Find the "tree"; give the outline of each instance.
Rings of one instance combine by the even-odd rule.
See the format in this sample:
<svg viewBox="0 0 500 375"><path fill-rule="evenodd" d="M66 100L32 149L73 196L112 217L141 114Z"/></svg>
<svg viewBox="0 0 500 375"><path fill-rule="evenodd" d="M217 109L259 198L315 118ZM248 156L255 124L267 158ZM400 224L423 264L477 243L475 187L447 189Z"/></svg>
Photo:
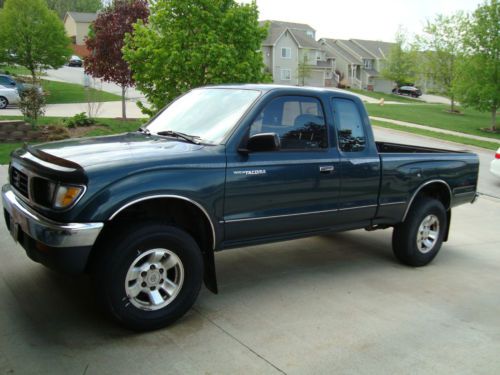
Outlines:
<svg viewBox="0 0 500 375"><path fill-rule="evenodd" d="M471 107L481 111L491 111L491 130L496 132L496 116L500 106L500 5L498 0L492 0L478 7L468 21L464 39L466 54L460 61L454 85L454 89L458 98L463 105Z"/></svg>
<svg viewBox="0 0 500 375"><path fill-rule="evenodd" d="M455 112L455 97L453 89L453 85L457 71L457 63L463 50L463 43L462 45L465 18L463 12L458 12L451 16L437 15L433 22L428 21L423 34L417 37L418 44L422 50L426 51L423 61L424 70L427 74L440 89L443 94L451 99L451 112Z"/></svg>
<svg viewBox="0 0 500 375"><path fill-rule="evenodd" d="M312 70L311 66L308 62L308 56L306 52L305 54L304 52L302 61L298 64L297 72L298 80L301 86L305 86L305 80L311 76L311 72Z"/></svg>
<svg viewBox="0 0 500 375"><path fill-rule="evenodd" d="M45 107L46 103L44 95L35 87L30 87L22 92L20 96L19 108L25 119L33 126L37 124L39 117L43 116L45 112Z"/></svg>
<svg viewBox="0 0 500 375"><path fill-rule="evenodd" d="M101 9L103 5L101 0L46 0L48 5L49 9L56 11L60 18L63 19L67 11L85 12L89 12L94 13Z"/></svg>
<svg viewBox="0 0 500 375"><path fill-rule="evenodd" d="M126 112L125 97L126 89L134 84L134 81L128 64L123 58L122 47L123 49L125 34L133 32L133 24L139 20L143 21L147 20L149 13L148 6L146 0L115 0L111 5L98 14L96 21L92 25L92 31L90 35L86 40L86 45L90 53L85 59L85 72L96 78L100 78L108 82L113 82L121 86L122 90L122 117L126 119Z"/></svg>
<svg viewBox="0 0 500 375"><path fill-rule="evenodd" d="M71 54L70 41L65 32L63 24L56 14L48 9L44 0L6 0L4 8L0 13L0 50L8 52L9 62L18 64L27 68L31 73L33 82L37 82L37 74L41 69L61 67L68 59Z"/></svg>
<svg viewBox="0 0 500 375"><path fill-rule="evenodd" d="M151 3L151 13L148 26L138 23L135 27L135 33L126 39L124 57L130 64L138 89L143 92L152 106L151 111L143 107L143 111L152 114L181 94L193 88L203 85L236 82L258 82L266 79L261 51L261 44L267 33L266 27L260 27L258 23L258 11L255 1L249 4L239 4L233 0L164 0Z"/></svg>
<svg viewBox="0 0 500 375"><path fill-rule="evenodd" d="M414 52L407 48L406 36L404 31L400 28L396 34L396 43L391 49L381 72L383 77L394 82L399 86L408 84L414 82L416 78Z"/></svg>

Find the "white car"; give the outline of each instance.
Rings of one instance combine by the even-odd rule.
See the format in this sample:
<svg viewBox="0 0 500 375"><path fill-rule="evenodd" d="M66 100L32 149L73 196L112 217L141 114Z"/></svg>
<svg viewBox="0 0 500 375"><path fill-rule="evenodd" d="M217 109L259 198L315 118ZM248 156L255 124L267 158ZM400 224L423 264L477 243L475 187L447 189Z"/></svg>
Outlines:
<svg viewBox="0 0 500 375"><path fill-rule="evenodd" d="M495 154L495 159L491 161L490 168L490 172L494 175L500 178L500 147Z"/></svg>
<svg viewBox="0 0 500 375"><path fill-rule="evenodd" d="M0 109L4 109L10 104L18 104L20 100L20 98L18 92L16 88L9 88L2 86L0 86Z"/></svg>

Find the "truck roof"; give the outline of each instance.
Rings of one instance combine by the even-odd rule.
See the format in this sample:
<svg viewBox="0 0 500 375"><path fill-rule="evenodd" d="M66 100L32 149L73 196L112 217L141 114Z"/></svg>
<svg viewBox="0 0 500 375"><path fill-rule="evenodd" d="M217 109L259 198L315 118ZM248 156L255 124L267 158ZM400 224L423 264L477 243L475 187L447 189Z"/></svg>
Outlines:
<svg viewBox="0 0 500 375"><path fill-rule="evenodd" d="M204 87L209 88L225 88L254 90L258 90L263 92L278 91L282 91L288 93L292 92L296 94L330 94L333 92L340 96L344 96L348 98L354 98L358 99L358 96L341 89L333 88L307 87L309 86L294 86L271 84L223 84L221 85L209 85Z"/></svg>

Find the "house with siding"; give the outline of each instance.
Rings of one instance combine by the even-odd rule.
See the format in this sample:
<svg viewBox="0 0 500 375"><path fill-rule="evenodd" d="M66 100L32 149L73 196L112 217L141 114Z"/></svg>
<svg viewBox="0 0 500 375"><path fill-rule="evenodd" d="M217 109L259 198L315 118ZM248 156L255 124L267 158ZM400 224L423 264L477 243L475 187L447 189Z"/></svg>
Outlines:
<svg viewBox="0 0 500 375"><path fill-rule="evenodd" d="M332 58L335 62L335 72L339 75L339 80L342 85L360 89L390 93L394 86L394 82L383 78L380 73L394 43L356 39L343 40L339 39L321 38L319 42L326 54L327 59Z"/></svg>
<svg viewBox="0 0 500 375"><path fill-rule="evenodd" d="M68 12L67 12L64 18L64 26L67 34L70 38L72 42L72 48L75 54L83 57L89 55L85 45L85 39L88 34L90 29L90 25L95 21L97 17L96 13Z"/></svg>
<svg viewBox="0 0 500 375"><path fill-rule="evenodd" d="M268 29L268 33L267 37L262 44L262 48L264 63L268 72L272 75L274 83L288 85L300 85L324 87L325 86L337 86L337 82L335 79L334 58L327 58L326 54L320 43L315 40L316 32L312 27L306 24L294 23L274 20L272 21L261 21L261 25L267 25Z"/></svg>

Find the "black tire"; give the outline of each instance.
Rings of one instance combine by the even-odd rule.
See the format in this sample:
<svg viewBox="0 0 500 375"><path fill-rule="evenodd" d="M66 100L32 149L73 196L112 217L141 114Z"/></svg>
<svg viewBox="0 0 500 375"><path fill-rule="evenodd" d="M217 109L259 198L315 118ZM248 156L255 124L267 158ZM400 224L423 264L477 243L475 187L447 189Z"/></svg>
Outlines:
<svg viewBox="0 0 500 375"><path fill-rule="evenodd" d="M446 211L442 203L438 200L426 197L422 197L414 201L404 222L401 223L394 227L392 242L393 252L397 259L402 263L410 266L417 267L423 266L431 262L440 250L447 227L447 220ZM425 219L429 219L426 224L433 223L430 234L437 232L435 242L432 242L432 246L425 246L424 242L420 241L419 230ZM427 231L422 233L426 235ZM437 226L435 223L437 219Z"/></svg>
<svg viewBox="0 0 500 375"><path fill-rule="evenodd" d="M5 109L9 104L8 100L6 100L8 99L2 96L0 96L0 109Z"/></svg>
<svg viewBox="0 0 500 375"><path fill-rule="evenodd" d="M133 226L116 231L105 240L97 251L104 250L97 255L94 267L94 279L96 293L99 301L105 309L124 326L137 331L147 331L164 327L174 322L186 313L193 305L199 293L203 277L203 261L202 254L195 240L186 232L178 228L153 222ZM142 292L135 298L127 297L126 285L127 275L133 265L147 258L152 249L159 249L168 251L174 254L180 262L169 270L167 266L162 274L166 278L167 273L173 270L174 274L183 273L182 281L178 282L177 294L165 294L168 298L173 297L169 303L160 308L161 304L154 306L148 290ZM146 272L141 272L136 281L141 287L148 285L153 275L143 276ZM147 306L142 306L141 302L146 304L149 298L154 310L147 310ZM156 269L151 268L151 272L162 271L161 266ZM158 283L157 292L164 291ZM179 271L176 267L181 267L183 271ZM157 273L154 279L161 275ZM167 259L174 257L169 255ZM147 268L149 263L145 264Z"/></svg>

